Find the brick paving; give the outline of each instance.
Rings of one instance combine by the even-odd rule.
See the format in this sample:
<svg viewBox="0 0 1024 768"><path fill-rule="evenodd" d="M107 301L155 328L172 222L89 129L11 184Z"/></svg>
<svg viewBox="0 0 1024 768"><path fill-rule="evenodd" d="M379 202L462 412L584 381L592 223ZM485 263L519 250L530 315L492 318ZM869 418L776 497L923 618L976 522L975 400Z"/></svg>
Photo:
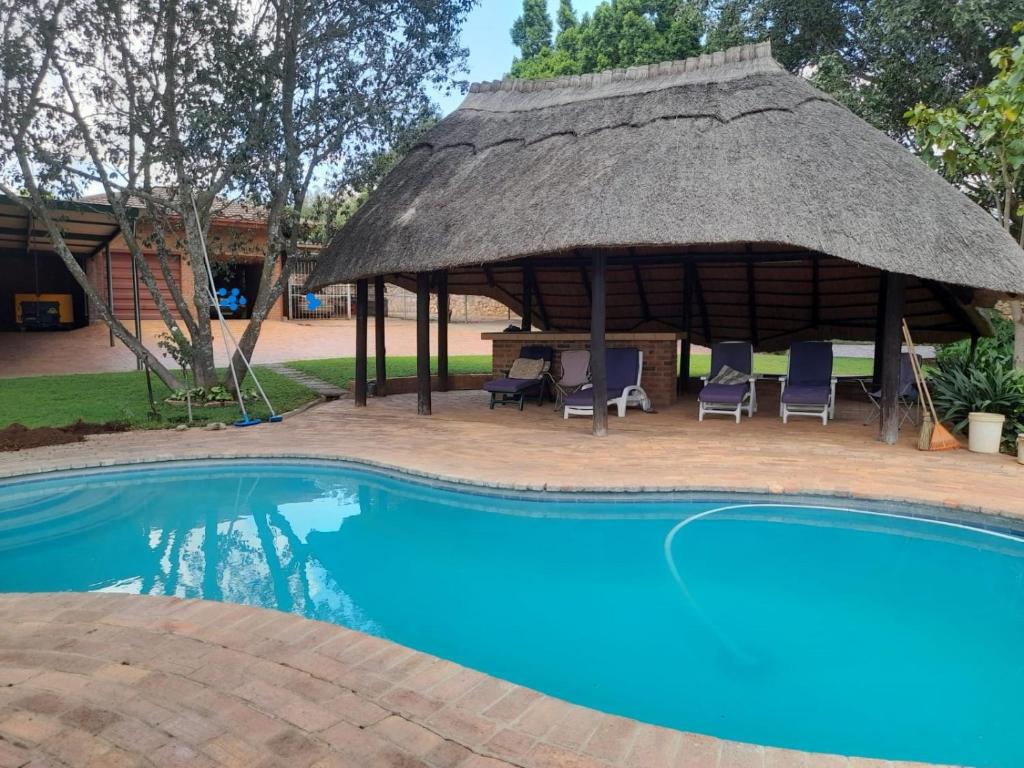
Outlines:
<svg viewBox="0 0 1024 768"><path fill-rule="evenodd" d="M135 357L119 342L110 347L106 325L95 324L88 327L64 332L0 332L0 378L54 374L129 371L135 369ZM342 320L318 321L268 321L264 323L253 360L260 364L298 360L355 356L354 321ZM506 322L454 323L449 325L449 347L452 354L491 354L491 343L480 339L481 332L502 330ZM388 355L415 356L415 321L390 317L386 322ZM167 331L162 321L142 321L142 337L148 348L157 350L157 336ZM227 365L224 350L215 324L215 354L218 365ZM240 338L247 322L228 320L228 325L236 338ZM371 317L369 331L369 352L374 354L374 329ZM431 323L431 348L436 350L436 323Z"/></svg>
<svg viewBox="0 0 1024 768"><path fill-rule="evenodd" d="M347 629L265 609L174 598L100 594L0 595L0 768L43 767L108 768L193 766L199 768L732 768L791 766L818 768L910 768L910 764L810 754L729 742L648 725L579 707L411 650L389 655L395 645Z"/></svg>
<svg viewBox="0 0 1024 768"><path fill-rule="evenodd" d="M655 727L579 707L383 640L274 611L208 602L118 595L0 595L0 766L340 766L586 768L669 766L696 768L803 766L810 768L894 768L908 764L794 752L729 742ZM390 396L357 410L350 400L333 401L288 418L283 424L251 427L241 449L233 432L140 432L92 437L81 443L0 455L0 475L107 464L219 456L299 456L347 458L453 480L531 489L737 489L773 493L810 493L912 500L1024 518L1024 468L1008 456L917 452L909 431L895 447L875 442L873 428L862 426L863 404L841 400L837 420L826 428L808 418L784 426L775 415L771 387L765 386L759 415L738 425L724 418L697 423L691 396L672 409L611 419L608 439L590 438L588 419L564 420L548 406L489 411L482 392L434 394L434 417L416 417L414 395Z"/></svg>

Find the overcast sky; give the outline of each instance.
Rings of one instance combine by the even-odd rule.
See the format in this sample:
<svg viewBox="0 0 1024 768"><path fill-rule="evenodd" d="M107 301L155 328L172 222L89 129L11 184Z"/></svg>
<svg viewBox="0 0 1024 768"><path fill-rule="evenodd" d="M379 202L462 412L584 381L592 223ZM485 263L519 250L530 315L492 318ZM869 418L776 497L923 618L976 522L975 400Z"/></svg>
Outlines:
<svg viewBox="0 0 1024 768"><path fill-rule="evenodd" d="M510 31L514 21L522 12L522 0L481 0L480 4L470 13L462 34L463 45L469 49L469 73L467 79L471 82L500 79L507 73L512 61L518 50L511 42ZM444 115L454 110L462 100L463 95L457 93L447 96L438 93L437 100ZM578 15L592 12L600 0L574 0L573 4ZM552 19L554 24L560 0L547 0Z"/></svg>

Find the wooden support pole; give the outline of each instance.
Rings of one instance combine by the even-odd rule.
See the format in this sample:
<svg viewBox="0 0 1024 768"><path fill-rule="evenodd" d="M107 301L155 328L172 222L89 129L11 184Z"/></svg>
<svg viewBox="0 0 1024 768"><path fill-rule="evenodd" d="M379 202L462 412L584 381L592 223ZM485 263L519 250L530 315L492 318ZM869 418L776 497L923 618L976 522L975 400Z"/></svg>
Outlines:
<svg viewBox="0 0 1024 768"><path fill-rule="evenodd" d="M430 273L420 271L417 275L416 315L417 329L416 335L417 343L417 411L419 415L431 415L431 392L429 326L430 292Z"/></svg>
<svg viewBox="0 0 1024 768"><path fill-rule="evenodd" d="M820 307L821 303L820 294L820 266L817 258L813 256L811 260L812 274L812 303L811 324L813 328L817 329L820 324Z"/></svg>
<svg viewBox="0 0 1024 768"><path fill-rule="evenodd" d="M882 362L881 430L880 439L887 444L894 444L898 441L900 422L899 397L902 339L902 318L905 305L905 292L906 276L899 273L888 273L884 318Z"/></svg>
<svg viewBox="0 0 1024 768"><path fill-rule="evenodd" d="M114 314L112 265L110 246L109 241L104 247L105 262L107 289L107 300L108 308L112 314ZM108 328L109 341L109 347L115 347L115 338L112 326Z"/></svg>
<svg viewBox="0 0 1024 768"><path fill-rule="evenodd" d="M525 332L532 330L532 274L528 264L524 263L522 267L522 315L521 330Z"/></svg>
<svg viewBox="0 0 1024 768"><path fill-rule="evenodd" d="M645 288L643 282L640 265L634 262L633 266L634 280L640 303L643 321L647 322L651 320L651 316L649 304Z"/></svg>
<svg viewBox="0 0 1024 768"><path fill-rule="evenodd" d="M695 295L700 307L702 326L704 334L704 344L710 348L713 344L712 334L709 313L707 303L704 296L703 287L700 281L699 270L695 264L690 274L694 285Z"/></svg>
<svg viewBox="0 0 1024 768"><path fill-rule="evenodd" d="M448 332L449 312L449 305L448 276L447 272L437 272L437 298L438 314L437 337L437 365L438 387L439 391L446 392L449 388Z"/></svg>
<svg viewBox="0 0 1024 768"><path fill-rule="evenodd" d="M690 339L692 328L692 304L694 281L692 274L694 267L689 261L683 264L683 329L686 335L682 342L680 368L677 386L677 392L682 393L688 391L690 379L691 349L692 343Z"/></svg>
<svg viewBox="0 0 1024 768"><path fill-rule="evenodd" d="M886 296L889 279L889 272L879 272L879 289L876 319L872 385L873 389L879 389L882 384L882 376L883 344L885 324L885 318Z"/></svg>
<svg viewBox="0 0 1024 768"><path fill-rule="evenodd" d="M754 273L754 266L752 261L748 261L746 265L747 288L748 294L748 318L751 343L755 349L759 346L759 338L757 318L757 310L756 289Z"/></svg>
<svg viewBox="0 0 1024 768"><path fill-rule="evenodd" d="M387 376L385 332L385 317L386 313L385 284L383 275L374 278L374 303L375 337L376 385L375 393L377 397L384 397L387 393Z"/></svg>
<svg viewBox="0 0 1024 768"><path fill-rule="evenodd" d="M591 373L593 393L593 434L600 437L607 436L608 414L607 402L608 398L606 360L606 268L607 256L602 252L594 253L592 266L591 341Z"/></svg>
<svg viewBox="0 0 1024 768"><path fill-rule="evenodd" d="M356 349L354 399L354 404L357 408L366 406L367 400L367 361L368 301L368 279L358 279L356 283Z"/></svg>
<svg viewBox="0 0 1024 768"><path fill-rule="evenodd" d="M531 291L532 298L536 300L537 308L541 316L541 320L544 330L550 330L550 320L545 305L543 296L536 278L536 274L533 265L526 266L529 273L529 282L532 290Z"/></svg>

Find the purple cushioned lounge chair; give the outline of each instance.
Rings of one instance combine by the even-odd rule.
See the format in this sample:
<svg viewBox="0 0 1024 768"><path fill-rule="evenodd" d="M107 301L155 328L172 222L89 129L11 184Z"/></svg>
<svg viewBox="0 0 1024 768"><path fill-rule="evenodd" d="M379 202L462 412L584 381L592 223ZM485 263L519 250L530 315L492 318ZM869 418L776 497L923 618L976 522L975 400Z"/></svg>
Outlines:
<svg viewBox="0 0 1024 768"><path fill-rule="evenodd" d="M493 409L496 405L517 404L522 411L527 397L536 393L538 406L542 404L546 389L546 379L544 375L553 357L553 350L550 346L536 345L525 345L520 349L519 358L542 359L546 364L540 377L532 379L516 379L504 377L488 381L483 385L483 389L490 393L489 409Z"/></svg>
<svg viewBox="0 0 1024 768"><path fill-rule="evenodd" d="M781 380L780 415L787 424L789 416L813 416L821 419L823 425L827 425L827 420L834 417L836 379L832 376L833 358L832 343L815 341L792 343L789 353L788 372Z"/></svg>
<svg viewBox="0 0 1024 768"><path fill-rule="evenodd" d="M628 406L641 406L646 412L649 408L650 400L640 385L641 380L643 355L638 348L620 348L606 350L606 366L608 406L615 405L619 417L624 417ZM592 385L588 384L579 390L568 395L565 400L564 418L568 419L570 415L592 415L594 406Z"/></svg>
<svg viewBox="0 0 1024 768"><path fill-rule="evenodd" d="M701 378L705 385L698 396L699 406L699 420L703 422L705 414L721 414L733 416L738 424L741 419L742 409L746 408L748 417L752 417L757 408L756 399L755 379L752 374L753 362L753 348L749 342L732 341L715 343L712 348L710 374ZM708 383L721 371L724 366L728 366L738 372L748 374L748 379L741 383Z"/></svg>

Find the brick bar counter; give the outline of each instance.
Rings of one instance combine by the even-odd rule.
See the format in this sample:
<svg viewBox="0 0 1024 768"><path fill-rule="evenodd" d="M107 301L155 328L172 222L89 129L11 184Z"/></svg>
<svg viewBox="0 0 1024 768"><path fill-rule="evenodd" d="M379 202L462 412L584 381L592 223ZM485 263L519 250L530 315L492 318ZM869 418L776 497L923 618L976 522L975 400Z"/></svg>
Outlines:
<svg viewBox="0 0 1024 768"><path fill-rule="evenodd" d="M666 407L676 402L676 386L679 342L686 337L684 333L670 332L639 332L635 333L610 333L606 335L607 348L637 347L643 352L643 368L641 384L650 398L654 407ZM495 377L510 367L523 345L530 344L548 345L556 351L552 369L556 375L560 372L560 353L565 350L589 348L590 333L532 332L503 333L482 333L481 339L493 342L493 369Z"/></svg>

